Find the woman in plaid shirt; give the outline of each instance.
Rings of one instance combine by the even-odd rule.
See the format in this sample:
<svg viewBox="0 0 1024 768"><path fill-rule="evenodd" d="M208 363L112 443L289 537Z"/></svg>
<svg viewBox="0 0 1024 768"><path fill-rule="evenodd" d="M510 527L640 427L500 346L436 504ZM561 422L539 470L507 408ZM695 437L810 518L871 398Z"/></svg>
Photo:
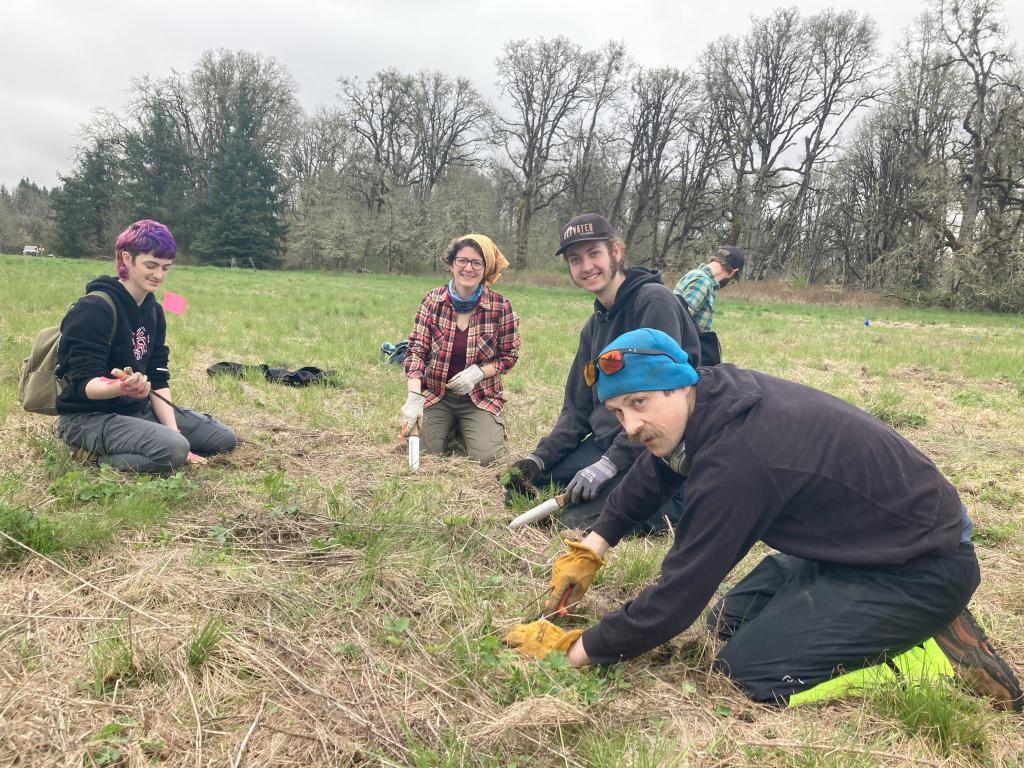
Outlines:
<svg viewBox="0 0 1024 768"><path fill-rule="evenodd" d="M448 284L428 292L419 307L404 359L409 394L401 410L403 437L418 427L425 452L443 453L449 433L457 426L462 434L470 458L487 465L506 453L505 429L499 417L506 401L501 377L516 364L520 343L519 320L507 298L489 288L509 264L489 237L473 233L452 240L444 256L453 276Z"/></svg>

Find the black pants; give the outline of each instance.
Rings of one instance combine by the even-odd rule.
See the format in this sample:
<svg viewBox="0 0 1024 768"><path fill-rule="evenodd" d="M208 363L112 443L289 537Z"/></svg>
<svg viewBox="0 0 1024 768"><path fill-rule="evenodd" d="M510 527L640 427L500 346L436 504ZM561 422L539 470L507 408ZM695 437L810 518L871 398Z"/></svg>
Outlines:
<svg viewBox="0 0 1024 768"><path fill-rule="evenodd" d="M898 566L854 566L812 561L781 554L766 557L712 608L707 621L727 642L715 662L715 667L729 676L755 701L787 703L789 695L809 689L842 673L870 666L919 644L950 623L966 607L981 578L972 544L964 543L950 556L925 555Z"/></svg>
<svg viewBox="0 0 1024 768"><path fill-rule="evenodd" d="M707 367L717 365L721 363L721 347L716 333L712 331L702 332L698 334L701 356L701 366Z"/></svg>
<svg viewBox="0 0 1024 768"><path fill-rule="evenodd" d="M554 466L546 470L534 481L538 488L543 489L551 485L563 487L569 483L578 471L598 461L604 453L591 439L587 439L579 444L574 450ZM608 497L627 474L629 466L620 470L601 490L593 500L566 506L561 512L558 522L562 527L584 529L589 528L598 518ZM667 531L666 517L674 528L683 512L683 487L676 494L658 509L653 511L646 523L633 531L634 536Z"/></svg>

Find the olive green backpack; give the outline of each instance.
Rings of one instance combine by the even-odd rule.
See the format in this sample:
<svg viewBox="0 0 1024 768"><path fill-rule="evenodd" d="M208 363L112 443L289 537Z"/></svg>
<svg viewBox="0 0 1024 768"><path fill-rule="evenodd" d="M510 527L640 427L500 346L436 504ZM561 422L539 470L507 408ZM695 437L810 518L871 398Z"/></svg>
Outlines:
<svg viewBox="0 0 1024 768"><path fill-rule="evenodd" d="M25 359L19 389L19 402L26 411L46 415L58 415L57 402L62 391L69 383L68 377L56 377L57 357L60 338L60 326L44 328L38 334L32 345L29 356ZM114 320L107 346L112 344L117 326L117 310L112 298L105 291L93 291L86 295L99 296L110 306L114 314Z"/></svg>

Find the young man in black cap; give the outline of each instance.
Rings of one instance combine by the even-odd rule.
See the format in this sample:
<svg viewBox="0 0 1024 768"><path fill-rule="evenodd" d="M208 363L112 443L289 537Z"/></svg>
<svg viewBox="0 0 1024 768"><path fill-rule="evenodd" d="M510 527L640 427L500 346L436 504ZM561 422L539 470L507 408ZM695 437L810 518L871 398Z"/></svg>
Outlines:
<svg viewBox="0 0 1024 768"><path fill-rule="evenodd" d="M1013 670L996 653L966 607L981 578L971 540L972 523L954 487L924 455L889 426L853 406L819 390L727 364L694 370L675 341L659 331L644 328L619 337L598 355L584 374L631 439L647 447L587 535L555 562L544 617L578 601L590 585L608 550L686 480L686 509L656 583L585 631L566 631L544 619L512 628L505 640L525 654L541 658L554 650L565 652L573 665L612 663L638 655L681 633L699 616L726 576L759 540L779 551L766 557L710 610L709 624L726 643L713 664L756 701L793 706L856 693L880 683L960 677L977 692L990 696L998 708L1020 711L1024 698Z"/></svg>
<svg viewBox="0 0 1024 768"><path fill-rule="evenodd" d="M739 277L746 262L740 248L723 244L709 261L685 274L677 283L674 292L687 309L693 320L700 335L703 365L714 365L722 361L717 336L712 330L716 291Z"/></svg>
<svg viewBox="0 0 1024 768"><path fill-rule="evenodd" d="M580 333L579 345L566 381L563 408L554 428L528 456L514 464L508 474L508 487L523 493L532 493L536 488L554 484L566 487L569 503L558 520L564 527L585 528L598 517L608 495L616 487L643 449L631 443L614 417L600 405L595 393L582 382L581 370L608 342L624 332L643 327L659 328L680 344L695 367L700 361L700 346L693 320L663 283L660 272L626 265L622 244L607 219L595 212L574 217L562 230L558 254L566 260L573 283L595 295L594 312ZM653 510L645 529L651 531L664 530L664 517L674 524L682 510L682 491L658 510Z"/></svg>

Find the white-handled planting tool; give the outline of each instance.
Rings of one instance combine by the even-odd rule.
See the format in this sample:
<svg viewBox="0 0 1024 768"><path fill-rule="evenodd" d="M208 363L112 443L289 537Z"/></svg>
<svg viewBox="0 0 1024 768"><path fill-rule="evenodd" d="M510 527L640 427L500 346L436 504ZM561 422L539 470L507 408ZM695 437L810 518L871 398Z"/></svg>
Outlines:
<svg viewBox="0 0 1024 768"><path fill-rule="evenodd" d="M539 505L521 514L509 523L508 528L513 530L523 526L537 522L546 518L556 511L562 509L566 506L566 496L564 493L545 501Z"/></svg>
<svg viewBox="0 0 1024 768"><path fill-rule="evenodd" d="M408 464L410 469L414 471L418 471L420 463L420 439L418 435L418 428L414 427L410 432L408 438Z"/></svg>

